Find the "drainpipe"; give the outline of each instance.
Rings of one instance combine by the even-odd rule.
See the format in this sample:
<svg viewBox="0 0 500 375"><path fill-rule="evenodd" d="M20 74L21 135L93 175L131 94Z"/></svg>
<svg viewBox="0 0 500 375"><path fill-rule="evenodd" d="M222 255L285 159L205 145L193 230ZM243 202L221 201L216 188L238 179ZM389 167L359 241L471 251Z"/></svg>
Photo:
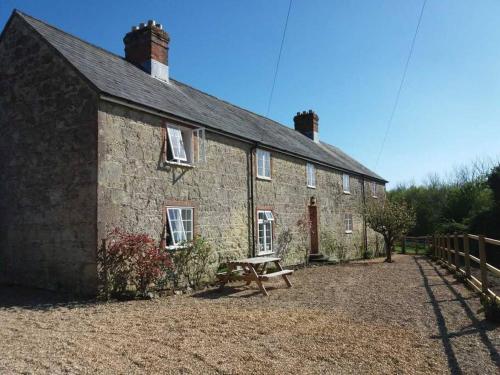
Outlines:
<svg viewBox="0 0 500 375"><path fill-rule="evenodd" d="M249 195L248 202L250 210L250 216L249 214L251 225L251 237L252 257L256 256L255 231L255 213L254 190L254 153L258 146L258 143L255 143L250 150L248 170L249 170Z"/></svg>
<svg viewBox="0 0 500 375"><path fill-rule="evenodd" d="M368 247L367 230L366 217L364 213L363 214L363 225L364 245L364 257L367 258ZM367 208L366 207L366 203L365 186L365 179L363 175L362 178L362 189L363 209Z"/></svg>

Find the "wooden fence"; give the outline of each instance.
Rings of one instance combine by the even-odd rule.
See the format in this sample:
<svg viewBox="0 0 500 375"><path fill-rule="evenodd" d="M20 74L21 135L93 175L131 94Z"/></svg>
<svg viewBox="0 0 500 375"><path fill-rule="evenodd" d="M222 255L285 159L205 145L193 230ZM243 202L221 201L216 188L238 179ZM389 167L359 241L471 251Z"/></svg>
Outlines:
<svg viewBox="0 0 500 375"><path fill-rule="evenodd" d="M437 234L431 237L425 237L433 244L430 248L432 257L452 272L463 277L466 283L475 290L488 296L500 302L500 297L495 294L492 290L488 288L488 271L496 277L500 277L500 270L487 262L486 255L486 244L500 246L500 241L495 239L487 238L481 235L465 234L459 234ZM479 279L471 274L471 262L479 264ZM473 247L478 250L479 258L471 254L471 250ZM462 257L464 261L464 265L462 268Z"/></svg>

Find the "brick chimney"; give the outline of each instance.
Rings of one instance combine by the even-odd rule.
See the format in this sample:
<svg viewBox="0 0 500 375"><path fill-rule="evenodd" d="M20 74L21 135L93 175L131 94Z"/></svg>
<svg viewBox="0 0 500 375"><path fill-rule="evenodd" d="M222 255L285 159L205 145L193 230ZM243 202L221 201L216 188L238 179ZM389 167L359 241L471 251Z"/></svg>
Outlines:
<svg viewBox="0 0 500 375"><path fill-rule="evenodd" d="M126 60L132 63L148 73L153 77L166 82L169 82L168 54L169 44L170 39L168 33L164 31L162 25L157 23L153 20L149 20L147 24L142 23L138 26L134 26L130 32L126 34L123 40L125 45L125 56Z"/></svg>
<svg viewBox="0 0 500 375"><path fill-rule="evenodd" d="M294 124L295 130L301 133L316 142L319 142L318 126L319 118L317 114L311 110L307 111L309 112L303 111L302 113L298 111L294 119Z"/></svg>

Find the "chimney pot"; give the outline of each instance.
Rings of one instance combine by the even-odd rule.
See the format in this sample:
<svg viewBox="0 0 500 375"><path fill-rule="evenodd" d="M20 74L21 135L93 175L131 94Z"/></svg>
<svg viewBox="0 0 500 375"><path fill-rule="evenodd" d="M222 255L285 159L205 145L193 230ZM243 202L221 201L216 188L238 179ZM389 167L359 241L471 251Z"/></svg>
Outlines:
<svg viewBox="0 0 500 375"><path fill-rule="evenodd" d="M139 26L140 29L144 28L146 25L145 23L140 23Z"/></svg>

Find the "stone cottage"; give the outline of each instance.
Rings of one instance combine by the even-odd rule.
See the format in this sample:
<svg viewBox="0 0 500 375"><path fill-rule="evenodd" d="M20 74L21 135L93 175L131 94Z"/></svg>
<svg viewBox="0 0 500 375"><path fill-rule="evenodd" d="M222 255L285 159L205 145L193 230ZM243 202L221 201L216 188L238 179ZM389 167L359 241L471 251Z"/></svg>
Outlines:
<svg viewBox="0 0 500 375"><path fill-rule="evenodd" d="M0 37L0 281L54 289L64 289L83 294L95 294L97 285L96 249L111 228L118 227L131 231L148 233L170 250L199 234L212 243L221 258L265 255L277 251L283 232L293 235L285 263L294 264L305 261L304 243L313 255L320 252L323 238L333 239L346 250L346 258L360 258L365 251L374 251L376 235L366 227L359 208L367 199L384 199L386 181L335 147L320 140L319 117L313 111L297 112L293 118L294 129L219 99L171 78L168 65L169 37L161 25L153 21L133 27L124 37L125 57L113 54L23 13L14 10ZM304 219L312 223L306 234L297 223Z"/></svg>

